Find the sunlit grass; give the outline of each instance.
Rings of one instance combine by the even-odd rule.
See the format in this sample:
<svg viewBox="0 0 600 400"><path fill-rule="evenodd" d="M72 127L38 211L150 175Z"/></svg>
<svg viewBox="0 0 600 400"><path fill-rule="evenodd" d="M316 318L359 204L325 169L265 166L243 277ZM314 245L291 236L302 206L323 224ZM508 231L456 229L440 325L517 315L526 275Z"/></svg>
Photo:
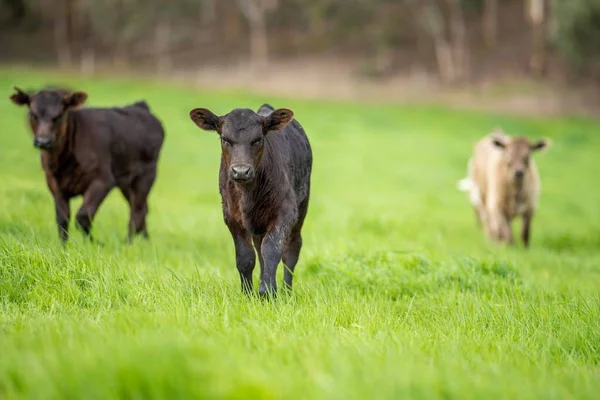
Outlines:
<svg viewBox="0 0 600 400"><path fill-rule="evenodd" d="M7 100L0 103L3 126L0 143L0 397L65 398L310 398L339 399L398 398L597 398L600 388L600 165L600 125L584 119L530 119L420 107L266 98L246 93L199 91L141 80L100 78L93 80L6 69L0 70L0 84L8 98L13 82L24 88L59 82L88 91L90 106L122 104L145 98L164 124L167 132L156 185L150 198L150 241L125 245L128 210L119 193L112 193L98 214L93 233L106 245L100 248L85 242L72 226L72 242L63 250L56 234L53 206L29 132L25 128L25 113ZM304 247L296 273L294 293L271 303L241 295L231 239L222 219L217 184L219 149L216 135L199 130L186 116L191 108L203 106L222 114L237 106L256 108L264 102L293 109L309 135L315 158L311 201L304 231ZM507 249L487 243L478 230L466 196L455 189L455 182L463 177L473 141L497 126L534 137L549 136L555 144L548 152L537 156L543 189L539 211L534 220L531 250Z"/></svg>

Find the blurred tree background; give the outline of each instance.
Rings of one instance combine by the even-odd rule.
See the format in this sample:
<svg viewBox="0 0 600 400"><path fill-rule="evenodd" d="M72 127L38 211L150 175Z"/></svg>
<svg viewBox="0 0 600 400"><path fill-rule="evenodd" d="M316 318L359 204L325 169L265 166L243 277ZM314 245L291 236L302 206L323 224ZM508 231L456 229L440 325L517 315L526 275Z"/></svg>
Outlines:
<svg viewBox="0 0 600 400"><path fill-rule="evenodd" d="M87 74L103 68L145 68L163 74L210 65L245 65L260 70L277 62L307 58L336 60L353 66L356 74L364 77L377 78L406 74L418 70L445 84L472 82L512 75L554 78L600 79L600 0L0 0L0 62L34 62L80 70Z"/></svg>

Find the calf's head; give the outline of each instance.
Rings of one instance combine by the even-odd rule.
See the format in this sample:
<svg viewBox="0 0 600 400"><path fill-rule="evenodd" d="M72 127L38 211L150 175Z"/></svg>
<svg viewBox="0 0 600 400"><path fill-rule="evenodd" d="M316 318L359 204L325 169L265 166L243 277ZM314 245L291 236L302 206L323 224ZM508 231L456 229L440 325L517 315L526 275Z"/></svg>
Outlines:
<svg viewBox="0 0 600 400"><path fill-rule="evenodd" d="M87 98L87 93L78 91L70 93L60 90L42 90L32 95L26 93L14 86L15 93L10 96L11 101L20 106L27 106L29 109L29 121L34 137L34 146L40 149L51 151L56 147L57 141L64 132L66 125L66 117L68 110L72 109L84 104Z"/></svg>
<svg viewBox="0 0 600 400"><path fill-rule="evenodd" d="M507 168L509 179L518 184L522 183L525 177L529 172L530 157L533 152L545 150L550 147L551 143L550 139L542 139L532 143L527 138L521 137L511 137L503 133L497 132L492 135L492 143L503 152L503 159Z"/></svg>
<svg viewBox="0 0 600 400"><path fill-rule="evenodd" d="M203 130L216 131L220 136L222 153L222 157L227 166L230 179L235 182L243 184L252 182L255 177L257 169L261 162L265 145L265 136L272 131L282 130L293 118L293 111L283 108L275 110L267 116L262 116L249 109L235 109L223 116L217 116L208 109L197 108L190 111L190 119Z"/></svg>

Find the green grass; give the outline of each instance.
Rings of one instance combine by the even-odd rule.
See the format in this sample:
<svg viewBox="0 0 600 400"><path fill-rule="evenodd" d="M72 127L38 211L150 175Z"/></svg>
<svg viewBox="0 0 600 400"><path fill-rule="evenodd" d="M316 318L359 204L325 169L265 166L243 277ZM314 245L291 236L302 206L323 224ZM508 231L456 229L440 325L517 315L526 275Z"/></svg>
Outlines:
<svg viewBox="0 0 600 400"><path fill-rule="evenodd" d="M262 398L356 399L391 398L597 399L600 385L600 124L584 119L538 119L445 110L440 107L420 107L266 98L238 92L196 91L146 80L98 78L94 80L6 68L0 70L0 86L8 98L12 83L28 88L61 81L89 92L89 105L115 105L145 98L168 129L157 181L150 199L149 228L153 241L124 245L128 210L118 191L113 192L100 209L93 231L105 245L102 249L86 243L72 225L72 241L66 250L60 246L54 221L53 205L25 121L25 110L1 100L0 173L0 398ZM241 295L231 239L222 219L217 184L219 149L216 135L199 130L186 116L190 108L204 106L222 114L235 107L257 107L264 102L292 108L310 136L315 158L311 203L304 231L304 244L292 294L269 303ZM546 153L536 156L543 183L539 212L534 220L531 250L509 249L488 243L477 228L466 196L455 189L456 180L462 179L473 142L496 126L535 137L550 136L555 145Z"/></svg>

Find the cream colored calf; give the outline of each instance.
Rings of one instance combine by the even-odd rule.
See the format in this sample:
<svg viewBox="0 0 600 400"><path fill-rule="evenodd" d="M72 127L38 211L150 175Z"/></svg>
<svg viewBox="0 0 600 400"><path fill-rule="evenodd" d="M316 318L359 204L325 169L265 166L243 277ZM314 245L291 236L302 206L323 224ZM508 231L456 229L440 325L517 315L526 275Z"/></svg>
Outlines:
<svg viewBox="0 0 600 400"><path fill-rule="evenodd" d="M525 137L511 137L499 129L476 143L473 154L468 163L467 177L458 182L458 188L469 193L470 201L474 208L477 218L487 235L493 240L513 244L512 222L515 217L522 217L521 237L525 248L529 245L530 230L531 222L537 206L540 189L540 179L535 163L530 157L532 152L547 149L551 143L547 138L532 143Z"/></svg>

